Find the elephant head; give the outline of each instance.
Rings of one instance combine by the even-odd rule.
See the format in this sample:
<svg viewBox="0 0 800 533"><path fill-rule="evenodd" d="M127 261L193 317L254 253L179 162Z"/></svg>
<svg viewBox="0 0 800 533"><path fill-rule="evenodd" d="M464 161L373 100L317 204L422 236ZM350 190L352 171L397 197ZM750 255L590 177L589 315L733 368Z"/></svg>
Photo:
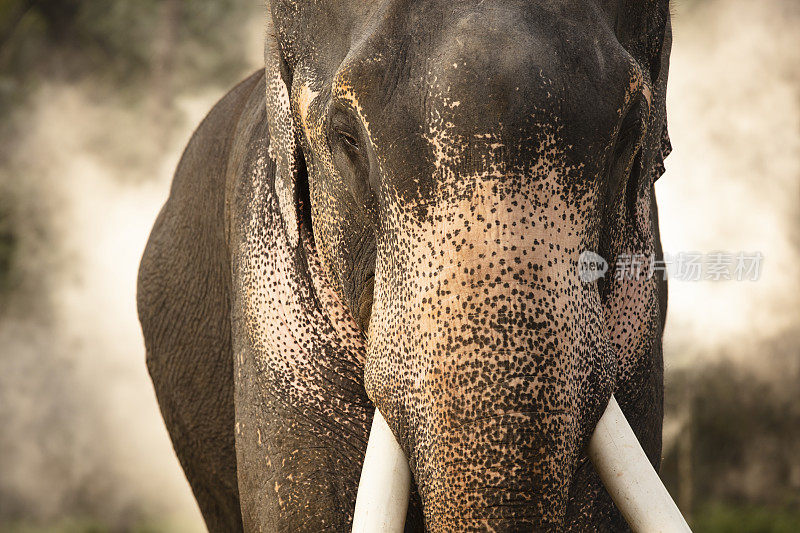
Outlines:
<svg viewBox="0 0 800 533"><path fill-rule="evenodd" d="M666 152L665 91L671 38L667 0L603 0L539 2L508 0L398 1L272 0L268 16L266 87L270 158L262 161L274 174L274 187L247 195L251 205L270 197L275 211L241 208L235 264L234 328L237 382L237 446L245 524L257 524L292 507L297 514L312 513L317 502L340 498L342 515L349 518L372 405L381 411L410 464L426 529L434 531L555 529L620 522L586 457L586 444L612 393L616 395L653 462L660 454L661 378L660 341L665 308L663 283L653 278L583 280L577 270L580 255L593 250L615 266L625 254L660 254L653 187ZM284 451L280 461L303 462L350 481L317 491L313 474L288 482L265 440ZM341 455L308 451L298 435L304 423L326 434L344 433ZM297 265L312 283L297 281L293 295L277 287L290 277L287 262ZM263 425L277 403L295 422ZM264 251L266 241L280 242L280 259ZM284 488L303 483L314 499ZM296 318L313 307L319 318ZM259 502L264 492L274 494L268 506Z"/></svg>

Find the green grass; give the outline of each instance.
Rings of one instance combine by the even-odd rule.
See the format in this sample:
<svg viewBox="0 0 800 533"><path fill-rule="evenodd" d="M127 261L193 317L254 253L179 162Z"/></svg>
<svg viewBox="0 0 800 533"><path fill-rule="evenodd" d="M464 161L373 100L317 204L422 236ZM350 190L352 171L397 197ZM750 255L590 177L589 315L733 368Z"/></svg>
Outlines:
<svg viewBox="0 0 800 533"><path fill-rule="evenodd" d="M111 532L110 528L92 519L86 518L68 518L55 523L38 525L29 524L20 522L3 525L1 529L5 533L102 533Z"/></svg>
<svg viewBox="0 0 800 533"><path fill-rule="evenodd" d="M173 518L166 518L162 521L154 520L146 520L128 527L113 526L100 520L90 517L66 517L55 522L38 524L34 524L26 522L0 523L0 532L5 533L130 533L185 533L196 530L188 524Z"/></svg>
<svg viewBox="0 0 800 533"><path fill-rule="evenodd" d="M737 506L717 503L708 505L701 508L695 513L692 522L692 528L695 533L795 533L800 532L800 509L794 510L751 505Z"/></svg>
<svg viewBox="0 0 800 533"><path fill-rule="evenodd" d="M800 509L774 508L765 506L747 505L739 506L720 503L704 505L695 512L692 522L692 530L696 533L795 533L800 532ZM121 529L110 526L90 517L84 518L74 517L64 519L55 523L40 525L34 525L22 523L8 524L0 524L0 530L4 533L113 533L123 531L127 533L171 533L177 531L188 531L185 525L170 522L146 521L131 527Z"/></svg>

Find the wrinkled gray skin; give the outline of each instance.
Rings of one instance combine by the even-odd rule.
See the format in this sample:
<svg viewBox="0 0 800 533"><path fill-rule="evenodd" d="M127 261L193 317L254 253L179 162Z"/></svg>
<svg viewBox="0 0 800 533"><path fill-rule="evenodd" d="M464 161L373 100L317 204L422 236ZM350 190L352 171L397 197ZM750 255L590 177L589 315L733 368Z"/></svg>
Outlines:
<svg viewBox="0 0 800 533"><path fill-rule="evenodd" d="M345 531L349 528L374 405L380 409L408 457L415 478L406 529L438 531L620 530L626 527L585 455L586 442L613 391L654 466L660 461L662 406L661 337L666 309L666 285L654 276L581 282L577 274L578 256L589 249L609 259L612 273L624 253L661 257L654 186L667 153L665 94L671 36L667 3L662 1L373 0L362 2L275 0L269 10L265 71L249 77L218 103L192 137L177 171L169 198L157 220L141 264L138 301L151 377L176 451L211 531Z"/></svg>

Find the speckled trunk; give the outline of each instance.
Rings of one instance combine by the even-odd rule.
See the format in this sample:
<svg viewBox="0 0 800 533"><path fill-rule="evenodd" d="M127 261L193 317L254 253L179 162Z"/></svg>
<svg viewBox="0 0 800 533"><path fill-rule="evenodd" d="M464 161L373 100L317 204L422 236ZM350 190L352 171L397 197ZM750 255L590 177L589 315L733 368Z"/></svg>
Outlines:
<svg viewBox="0 0 800 533"><path fill-rule="evenodd" d="M563 521L572 476L586 439L610 394L614 359L605 331L597 285L581 283L577 271L577 257L596 237L578 212L557 199L565 197L565 175L538 168L524 174L459 176L443 188L437 200L416 211L416 219L395 218L387 240L380 243L366 373L366 389L383 412L408 455L420 489L428 527L433 531L484 529L488 526L500 531L554 527ZM539 186L519 187L521 180L531 180ZM382 247L395 251L381 256Z"/></svg>

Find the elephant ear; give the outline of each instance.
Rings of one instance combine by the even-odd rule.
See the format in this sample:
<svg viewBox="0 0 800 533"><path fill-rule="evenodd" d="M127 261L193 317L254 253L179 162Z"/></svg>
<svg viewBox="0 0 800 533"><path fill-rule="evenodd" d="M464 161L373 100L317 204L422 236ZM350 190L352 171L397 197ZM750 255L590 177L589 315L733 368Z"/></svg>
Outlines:
<svg viewBox="0 0 800 533"><path fill-rule="evenodd" d="M665 18L663 28L657 37L651 37L650 51L651 73L651 78L656 97L654 103L654 119L655 134L660 137L655 141L657 147L653 161L653 182L659 179L666 170L663 162L672 151L672 144L669 139L669 132L667 128L667 79L669 75L669 60L672 47L672 18L668 9L662 14Z"/></svg>
<svg viewBox="0 0 800 533"><path fill-rule="evenodd" d="M654 166L654 181L659 179L665 172L665 158L673 151L669 136L667 122L666 99L667 81L669 69L669 62L672 44L672 34L671 17L667 11L663 34L659 41L658 54L658 69L653 80L655 91L658 96L656 103L656 113L660 123L660 136L658 150L655 155Z"/></svg>
<svg viewBox="0 0 800 533"><path fill-rule="evenodd" d="M662 130L660 146L660 150L657 154L654 166L654 181L658 180L666 171L665 160L672 150L671 140L670 142L666 118Z"/></svg>
<svg viewBox="0 0 800 533"><path fill-rule="evenodd" d="M267 13L265 49L266 101L269 136L269 155L276 167L274 186L281 216L289 243L293 247L298 245L299 235L297 197L298 162L301 155L296 139L296 132L291 110L290 95L290 74L281 50L273 23L271 14L268 8Z"/></svg>
<svg viewBox="0 0 800 533"><path fill-rule="evenodd" d="M647 190L665 171L664 161L671 151L666 118L666 93L672 37L670 6L668 0L619 0L620 15L615 30L621 43L649 72L654 94L653 95L651 120L648 126L647 152L645 162L652 162L652 176L650 184L644 179L641 186Z"/></svg>

